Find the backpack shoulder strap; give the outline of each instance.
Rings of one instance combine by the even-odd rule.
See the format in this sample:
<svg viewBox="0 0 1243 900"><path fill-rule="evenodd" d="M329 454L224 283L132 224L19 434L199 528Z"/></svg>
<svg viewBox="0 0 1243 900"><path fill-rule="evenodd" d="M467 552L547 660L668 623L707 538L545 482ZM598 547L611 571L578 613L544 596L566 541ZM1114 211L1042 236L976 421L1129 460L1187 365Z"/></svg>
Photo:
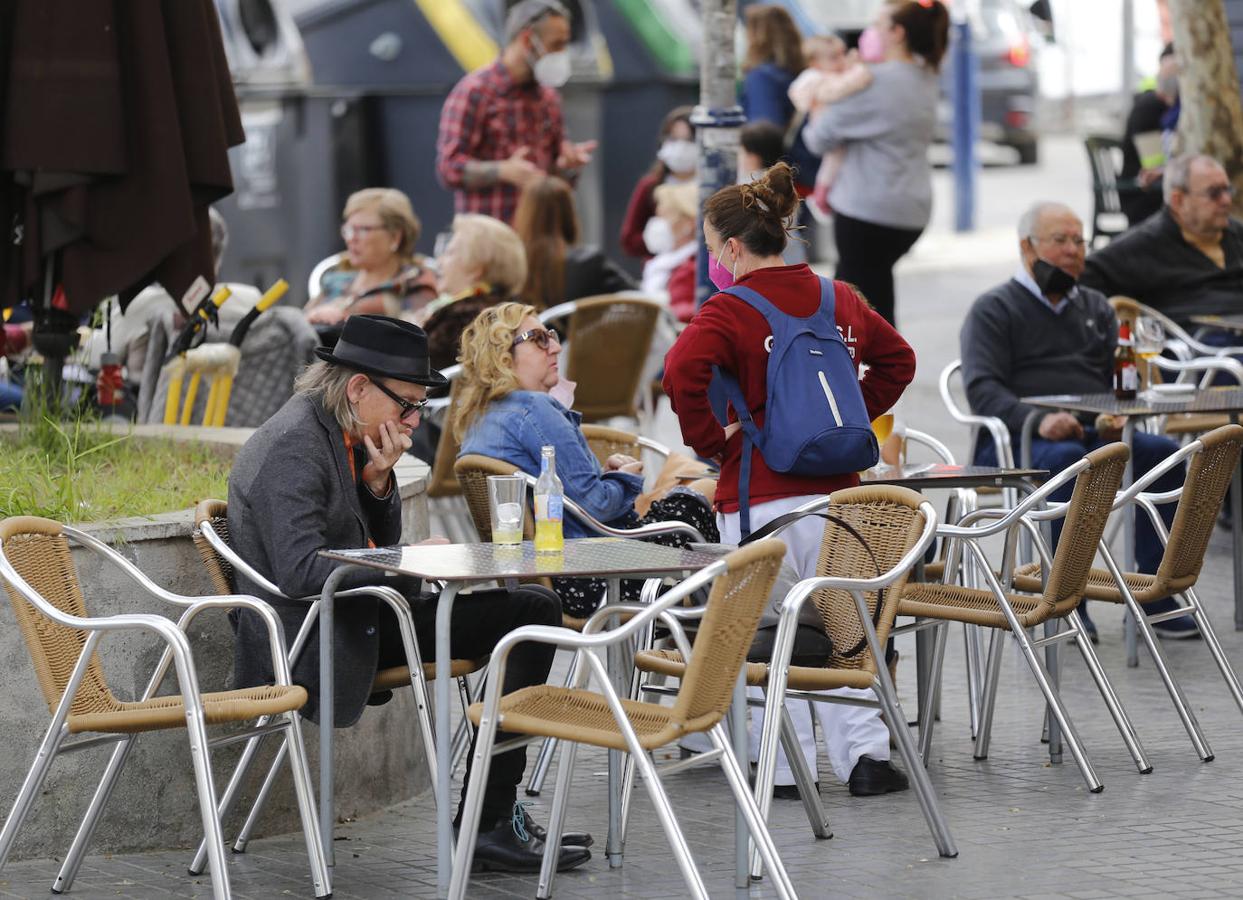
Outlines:
<svg viewBox="0 0 1243 900"><path fill-rule="evenodd" d="M774 316L783 315L779 309L760 293L748 287L740 285L733 285L721 292L743 300L765 316L771 325Z"/></svg>
<svg viewBox="0 0 1243 900"><path fill-rule="evenodd" d="M832 279L820 275L821 292L820 312L827 315L830 320L836 325L835 314L835 287Z"/></svg>

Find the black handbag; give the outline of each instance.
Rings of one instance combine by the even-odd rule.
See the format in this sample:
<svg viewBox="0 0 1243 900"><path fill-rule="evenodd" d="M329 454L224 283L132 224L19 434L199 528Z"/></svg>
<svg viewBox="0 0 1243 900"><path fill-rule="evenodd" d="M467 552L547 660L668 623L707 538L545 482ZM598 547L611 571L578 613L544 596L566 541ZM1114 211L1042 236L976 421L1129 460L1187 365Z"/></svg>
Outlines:
<svg viewBox="0 0 1243 900"><path fill-rule="evenodd" d="M817 516L840 526L860 544L870 557L878 577L883 573L872 549L864 537L849 523L839 517L829 513L817 512L806 513L790 512L775 518L739 542L739 547L764 538L786 525L809 515ZM831 638L820 631L820 635L828 645L829 652L819 658L819 662L810 665L820 665L831 656L848 659L859 655L867 649L866 635L851 649L834 653ZM801 664L794 660L800 651L799 642L802 637L810 656L813 648L807 643L811 638L803 638L803 632L818 632L813 627L800 625L795 640L795 649L791 660L792 664ZM760 641L763 632L772 631L773 635L766 640L770 660L775 638L775 628L765 628L757 631L756 641L752 645L753 651ZM873 615L873 627L877 627L884 601L884 588L877 590L877 600ZM753 658L749 652L748 661L761 661ZM819 653L818 647L814 652Z"/></svg>

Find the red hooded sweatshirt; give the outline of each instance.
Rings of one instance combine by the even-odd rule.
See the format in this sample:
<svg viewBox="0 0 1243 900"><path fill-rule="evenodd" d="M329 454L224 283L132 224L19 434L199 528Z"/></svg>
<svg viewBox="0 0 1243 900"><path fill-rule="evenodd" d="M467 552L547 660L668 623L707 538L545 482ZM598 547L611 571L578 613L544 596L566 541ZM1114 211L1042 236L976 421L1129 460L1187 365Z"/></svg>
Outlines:
<svg viewBox="0 0 1243 900"><path fill-rule="evenodd" d="M666 356L663 386L679 419L684 442L705 458L721 457L721 476L715 499L719 512L738 511L738 482L743 434L739 431L727 440L708 403L707 391L714 364L736 375L757 426L763 428L768 357L765 342L771 331L763 315L738 298L720 292L709 299L690 322ZM865 302L852 286L835 280L835 318L857 372L861 363L868 366L860 384L870 419L891 409L915 375L915 353L897 331ZM758 292L784 313L798 317L809 317L820 307L820 278L806 265L761 268L739 278L738 283ZM749 502L753 504L794 496L819 495L859 484L856 472L807 478L770 471L758 450L753 449ZM730 421L737 421L731 408Z"/></svg>

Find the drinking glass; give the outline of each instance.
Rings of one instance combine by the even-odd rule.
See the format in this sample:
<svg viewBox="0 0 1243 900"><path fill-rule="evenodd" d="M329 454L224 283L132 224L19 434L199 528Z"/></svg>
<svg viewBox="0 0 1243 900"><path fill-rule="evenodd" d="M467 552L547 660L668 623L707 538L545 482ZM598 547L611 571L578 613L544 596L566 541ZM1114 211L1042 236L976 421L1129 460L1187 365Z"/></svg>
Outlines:
<svg viewBox="0 0 1243 900"><path fill-rule="evenodd" d="M516 545L522 543L526 508L526 489L525 478L519 474L513 475L491 475L487 477L489 495L492 533L492 542L501 545Z"/></svg>
<svg viewBox="0 0 1243 900"><path fill-rule="evenodd" d="M1153 367L1152 360L1161 354L1164 348L1165 336L1164 329L1159 319L1152 316L1139 316L1135 323L1135 354L1146 362L1146 396L1156 396L1152 377Z"/></svg>
<svg viewBox="0 0 1243 900"><path fill-rule="evenodd" d="M878 444L882 448L893 431L895 418L894 413L890 412L880 415L870 423L877 440ZM878 472L888 472L892 467L879 458L877 465L873 469Z"/></svg>

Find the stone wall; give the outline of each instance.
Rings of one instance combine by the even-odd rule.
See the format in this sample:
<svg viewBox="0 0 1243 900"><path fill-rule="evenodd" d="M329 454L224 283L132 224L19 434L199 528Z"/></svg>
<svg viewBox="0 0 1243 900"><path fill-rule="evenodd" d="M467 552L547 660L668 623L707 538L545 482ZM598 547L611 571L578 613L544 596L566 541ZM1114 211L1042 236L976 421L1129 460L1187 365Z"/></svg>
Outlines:
<svg viewBox="0 0 1243 900"><path fill-rule="evenodd" d="M185 730L181 729L139 736L91 846L92 853L195 846L202 835ZM339 817L360 816L407 798L428 787L425 760L408 690L383 707L368 707L357 726L336 732L336 806ZM0 608L0 680L0 816L6 816L50 720L25 646L7 603ZM188 511L82 526L119 551L158 584L174 592L193 596L214 593L191 540L193 514ZM68 847L112 748L106 745L58 757L23 829L12 858L61 857ZM90 551L76 547L73 555L89 610L98 615L157 611L176 619L181 610L156 601ZM163 650L157 639L146 634L106 637L99 653L112 691L124 700L141 694ZM203 690L217 690L229 687L232 661L231 633L223 611L206 611L195 621L190 634ZM410 456L398 469L406 541L427 536L426 467ZM287 766L255 836L300 828ZM220 442L224 448L241 446L249 429L176 429L176 433ZM222 792L243 744L222 747L212 753L217 793ZM252 798L275 750L277 738L269 738L244 799ZM318 789L318 728L304 722L304 737ZM248 803L225 821L226 840L239 829ZM161 426L135 428L136 435L161 433Z"/></svg>

